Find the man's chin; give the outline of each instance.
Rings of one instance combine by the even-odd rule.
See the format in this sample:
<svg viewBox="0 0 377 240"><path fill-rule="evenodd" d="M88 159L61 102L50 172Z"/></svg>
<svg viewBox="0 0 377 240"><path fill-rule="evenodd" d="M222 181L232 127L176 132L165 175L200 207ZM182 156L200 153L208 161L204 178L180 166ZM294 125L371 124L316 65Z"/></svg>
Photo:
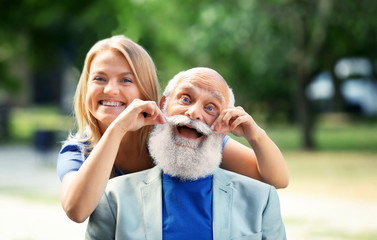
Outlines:
<svg viewBox="0 0 377 240"><path fill-rule="evenodd" d="M185 138L178 135L174 135L174 137L173 137L175 145L179 146L180 147L188 148L192 149L196 149L203 143L201 142L205 141L205 138L207 138L203 136L199 138L193 139L189 138Z"/></svg>
<svg viewBox="0 0 377 240"><path fill-rule="evenodd" d="M192 143L192 145L186 145L178 143L176 143L176 147L177 146L190 149L195 149L198 147L194 147Z"/></svg>

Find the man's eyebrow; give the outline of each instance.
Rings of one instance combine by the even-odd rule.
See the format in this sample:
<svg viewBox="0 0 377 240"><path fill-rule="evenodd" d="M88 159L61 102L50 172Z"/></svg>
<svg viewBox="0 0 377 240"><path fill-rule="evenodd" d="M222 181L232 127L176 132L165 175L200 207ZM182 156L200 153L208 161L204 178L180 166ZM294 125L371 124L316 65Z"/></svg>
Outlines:
<svg viewBox="0 0 377 240"><path fill-rule="evenodd" d="M186 91L190 93L195 93L196 91L192 84L188 83L182 83L178 88L178 92Z"/></svg>
<svg viewBox="0 0 377 240"><path fill-rule="evenodd" d="M221 102L219 103L225 103L225 99L223 95L216 91L210 91L211 95L212 95L217 99Z"/></svg>
<svg viewBox="0 0 377 240"><path fill-rule="evenodd" d="M180 86L180 91L186 91L190 93L194 93L198 91L193 87L196 86L190 83L185 83ZM207 90L208 89L204 89L205 90L209 92L210 92L211 95L219 101L221 102L219 103L225 103L225 99L223 95L220 92ZM202 89L204 88L199 87L197 87Z"/></svg>

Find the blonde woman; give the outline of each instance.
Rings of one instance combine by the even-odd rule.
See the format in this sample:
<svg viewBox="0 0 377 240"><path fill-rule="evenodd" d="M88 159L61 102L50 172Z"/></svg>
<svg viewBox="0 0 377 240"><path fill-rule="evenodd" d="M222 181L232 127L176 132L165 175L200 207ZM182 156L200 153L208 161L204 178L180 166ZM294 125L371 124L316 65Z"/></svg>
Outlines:
<svg viewBox="0 0 377 240"><path fill-rule="evenodd" d="M64 209L69 218L76 222L84 222L95 209L103 194L109 178L148 169L153 167L153 162L148 153L146 144L148 135L152 125L165 123L165 116L157 105L159 86L155 66L150 56L141 46L124 36L115 36L98 42L88 51L83 69L76 91L74 105L78 129L76 135L69 137L64 144L59 154L57 169L61 183L61 201ZM277 147L267 156L256 157L254 150L226 137L223 144L223 167L250 177L264 181L278 188L285 187L288 182L288 173L286 168L285 161ZM228 120L229 114L224 113L216 123L220 124ZM258 140L251 143L258 149Z"/></svg>

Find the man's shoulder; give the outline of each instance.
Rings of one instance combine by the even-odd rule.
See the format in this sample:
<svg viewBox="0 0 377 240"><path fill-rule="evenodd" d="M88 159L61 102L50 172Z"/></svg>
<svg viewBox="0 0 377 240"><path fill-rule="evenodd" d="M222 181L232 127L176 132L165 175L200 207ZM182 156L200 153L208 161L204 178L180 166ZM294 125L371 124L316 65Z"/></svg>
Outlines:
<svg viewBox="0 0 377 240"><path fill-rule="evenodd" d="M118 190L120 189L132 189L136 187L141 187L146 185L153 181L154 181L160 178L161 172L160 168L155 167L153 168L133 173L131 173L120 176L110 179L108 183L106 188L106 192L120 191Z"/></svg>
<svg viewBox="0 0 377 240"><path fill-rule="evenodd" d="M276 189L272 186L262 182L239 174L222 169L218 169L214 175L214 190L221 190L231 194L229 195L232 196L234 202L238 204L249 203L253 202L252 206L258 209L263 209L266 205L271 199L278 199ZM216 197L225 196L217 194Z"/></svg>
<svg viewBox="0 0 377 240"><path fill-rule="evenodd" d="M244 190L255 192L269 192L273 186L243 175L226 170L219 168L215 171L214 177L215 179L223 184L233 188L235 189Z"/></svg>

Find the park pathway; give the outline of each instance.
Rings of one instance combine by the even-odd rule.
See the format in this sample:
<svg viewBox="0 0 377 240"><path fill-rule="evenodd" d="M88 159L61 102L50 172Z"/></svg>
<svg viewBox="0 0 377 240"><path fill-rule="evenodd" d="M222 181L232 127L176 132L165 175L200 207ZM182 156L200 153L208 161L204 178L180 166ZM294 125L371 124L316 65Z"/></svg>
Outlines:
<svg viewBox="0 0 377 240"><path fill-rule="evenodd" d="M83 239L87 222L79 224L73 222L68 219L62 209L59 202L59 189L60 183L56 174L55 165L58 149L47 153L37 153L31 147L19 146L0 146L0 240L67 240ZM278 191L280 197L282 214L286 228L288 240L324 240L373 239L367 236L377 236L377 222L375 218L377 214L377 203L360 202L355 200L347 199L332 198L325 196L312 195L291 192L289 188Z"/></svg>

